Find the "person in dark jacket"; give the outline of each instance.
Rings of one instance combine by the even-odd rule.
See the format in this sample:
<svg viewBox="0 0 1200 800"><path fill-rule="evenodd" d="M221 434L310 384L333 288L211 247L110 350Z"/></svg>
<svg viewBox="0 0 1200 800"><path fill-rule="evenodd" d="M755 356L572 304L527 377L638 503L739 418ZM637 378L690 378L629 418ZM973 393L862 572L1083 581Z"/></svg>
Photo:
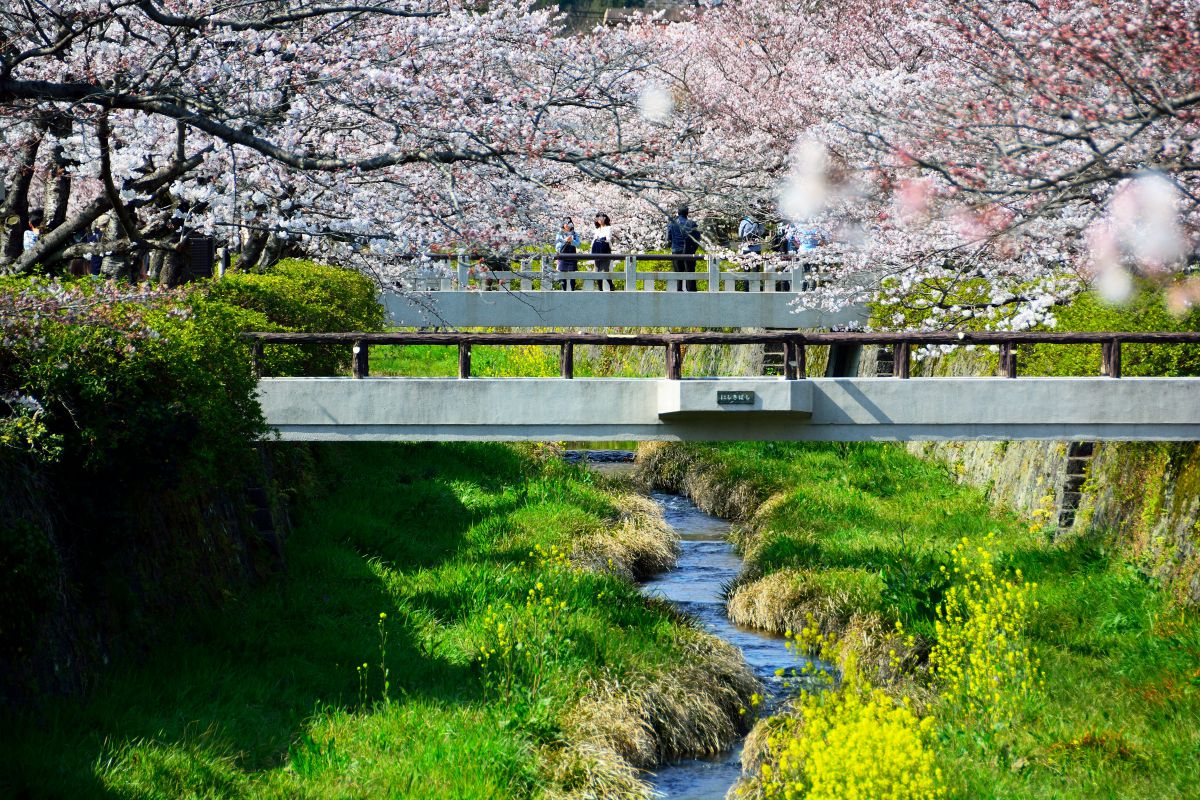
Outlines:
<svg viewBox="0 0 1200 800"><path fill-rule="evenodd" d="M677 217L669 225L667 231L667 239L673 255L695 255L700 245L700 230L698 224L689 218L689 209L687 205L681 205L678 210ZM675 261L673 271L688 272L695 272L696 266L696 259L680 259ZM676 287L678 291L685 288L682 284L686 284L686 291L697 291L697 281L689 280Z"/></svg>
<svg viewBox="0 0 1200 800"><path fill-rule="evenodd" d="M561 254L577 254L581 241L580 235L576 231L572 218L568 217L563 220L555 241L555 252ZM558 258L557 262L558 272L578 272L578 263L576 259ZM568 291L576 290L580 288L574 279L563 280L564 288Z"/></svg>

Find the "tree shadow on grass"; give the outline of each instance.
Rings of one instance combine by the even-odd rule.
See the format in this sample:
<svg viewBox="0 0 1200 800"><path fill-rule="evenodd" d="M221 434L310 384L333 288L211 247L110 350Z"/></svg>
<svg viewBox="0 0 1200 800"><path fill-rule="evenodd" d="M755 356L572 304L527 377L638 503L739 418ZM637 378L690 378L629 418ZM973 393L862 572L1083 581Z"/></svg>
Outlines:
<svg viewBox="0 0 1200 800"><path fill-rule="evenodd" d="M106 759L144 759L156 748L182 764L181 786L195 780L222 793L205 773L221 763L244 776L286 765L291 747L304 735L305 721L327 709L342 708L366 714L383 694L381 666L385 648L393 699L405 695L462 703L478 697L479 686L469 667L431 653L397 608L379 564L402 564L407 568L435 569L454 559L474 518L444 481L416 477L407 465L365 494L349 483L334 487L287 545L288 572L230 601L225 609L180 620L175 633L153 644L142 659L118 663L86 700L54 700L41 713L5 724L0 740L11 755L0 769L0 795L19 797L89 797L126 796L103 785ZM360 470L375 470L386 451L361 454ZM360 688L360 668L367 663L365 688ZM155 780L161 780L162 765L154 767Z"/></svg>

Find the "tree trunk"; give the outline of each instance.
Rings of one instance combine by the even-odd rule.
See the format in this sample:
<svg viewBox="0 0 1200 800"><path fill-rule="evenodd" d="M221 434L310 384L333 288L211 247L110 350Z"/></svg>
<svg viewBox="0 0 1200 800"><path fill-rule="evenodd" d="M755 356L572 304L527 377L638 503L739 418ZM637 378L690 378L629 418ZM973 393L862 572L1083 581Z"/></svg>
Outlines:
<svg viewBox="0 0 1200 800"><path fill-rule="evenodd" d="M269 267L280 259L286 241L274 233L270 233L267 242L261 255L258 260L258 266L263 269Z"/></svg>
<svg viewBox="0 0 1200 800"><path fill-rule="evenodd" d="M177 249L162 252L163 256L161 268L157 279L161 285L171 288L177 287L183 283L186 276L187 258Z"/></svg>
<svg viewBox="0 0 1200 800"><path fill-rule="evenodd" d="M45 216L43 233L51 231L65 222L69 203L71 184L69 169L71 165L65 154L65 148L61 141L72 133L72 118L60 114L55 116L50 122L48 134L54 138L50 156L49 172L45 177L45 189L43 205Z"/></svg>
<svg viewBox="0 0 1200 800"><path fill-rule="evenodd" d="M101 275L107 278L135 281L139 278L139 271L137 267L140 261L140 254L136 252L113 252L105 256L101 263ZM122 226L116 214L111 214L104 235L105 241L118 241L125 238Z"/></svg>
<svg viewBox="0 0 1200 800"><path fill-rule="evenodd" d="M150 252L147 257L148 261L148 267L147 271L148 279L152 282L159 282L163 271L166 254L164 251L156 249Z"/></svg>
<svg viewBox="0 0 1200 800"><path fill-rule="evenodd" d="M267 241L267 236L262 230L254 230L249 234L244 248L239 259L238 266L239 271L251 271L257 267Z"/></svg>
<svg viewBox="0 0 1200 800"><path fill-rule="evenodd" d="M7 177L6 190L3 201L0 205L0 268L20 257L23 250L23 235L28 226L28 194L33 175L36 158L42 136L32 133L18 151L14 164ZM9 219L16 217L16 223L10 224Z"/></svg>

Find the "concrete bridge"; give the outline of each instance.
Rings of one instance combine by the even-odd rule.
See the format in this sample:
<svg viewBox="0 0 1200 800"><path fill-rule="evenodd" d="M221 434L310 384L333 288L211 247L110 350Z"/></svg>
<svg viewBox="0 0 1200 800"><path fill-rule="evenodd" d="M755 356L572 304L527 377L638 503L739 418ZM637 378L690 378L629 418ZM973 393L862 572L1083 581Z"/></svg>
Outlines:
<svg viewBox="0 0 1200 800"><path fill-rule="evenodd" d="M877 334L784 332L761 334L644 334L622 337L599 334L249 334L259 355L265 345L341 342L354 348L352 377L304 378L261 378L258 390L267 421L284 440L526 440L813 440L838 441L989 440L1040 439L1062 441L1145 440L1200 440L1200 378L1121 378L1121 346L1127 343L1200 344L1197 333L1101 333ZM778 378L682 378L683 360L688 344L784 344L786 373ZM560 347L560 378L471 378L471 346L482 344L554 344ZM922 344L999 345L1001 378L910 378L909 350ZM373 344L453 344L459 351L459 378L370 377L369 350ZM667 378L574 378L573 351L580 344L611 346L645 345L663 347ZM1102 345L1105 377L1017 378L1017 348L1035 342ZM893 378L806 378L807 347L852 344L889 345L894 353Z"/></svg>
<svg viewBox="0 0 1200 800"><path fill-rule="evenodd" d="M561 255L541 254L523 257L516 268L492 269L463 255L427 256L403 291L384 292L383 300L396 326L451 328L618 327L829 328L866 322L866 307L856 305L834 312L794 308L798 295L812 291L829 280L828 265L818 256L771 256L746 262L754 269L742 270L716 256L685 257L660 254ZM589 263L599 258L611 261L611 271L599 272ZM559 272L557 261L575 262L581 271ZM579 291L565 291L567 279L577 286ZM693 282L695 291L681 291Z"/></svg>

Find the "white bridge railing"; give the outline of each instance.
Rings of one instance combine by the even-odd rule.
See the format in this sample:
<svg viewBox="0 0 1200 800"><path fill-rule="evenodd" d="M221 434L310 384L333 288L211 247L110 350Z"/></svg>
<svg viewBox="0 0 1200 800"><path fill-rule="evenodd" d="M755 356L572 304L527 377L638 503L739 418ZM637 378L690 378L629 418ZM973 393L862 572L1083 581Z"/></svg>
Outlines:
<svg viewBox="0 0 1200 800"><path fill-rule="evenodd" d="M403 288L419 291L468 291L498 289L517 291L563 291L570 280L577 290L590 291L610 290L632 292L678 291L694 283L693 290L712 292L800 292L813 291L828 280L829 263L817 255L775 255L744 257L758 269L746 270L720 256L713 255L545 253L503 259L510 269L495 269L486 258L464 254L432 254L420 257L429 266L416 268ZM559 266L598 260L610 262L610 271L564 271ZM638 269L640 265L674 261L675 270ZM512 269L514 261L521 265Z"/></svg>

